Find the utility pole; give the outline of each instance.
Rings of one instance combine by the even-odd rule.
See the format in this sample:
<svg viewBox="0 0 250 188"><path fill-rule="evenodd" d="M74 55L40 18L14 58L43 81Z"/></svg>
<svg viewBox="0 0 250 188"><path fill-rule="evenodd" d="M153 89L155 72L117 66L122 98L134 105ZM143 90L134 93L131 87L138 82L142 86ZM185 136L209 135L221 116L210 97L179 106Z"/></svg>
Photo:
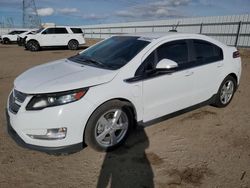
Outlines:
<svg viewBox="0 0 250 188"><path fill-rule="evenodd" d="M40 17L39 17L36 6L35 1L36 0L23 0L23 27L26 28L36 28L40 27L41 23Z"/></svg>

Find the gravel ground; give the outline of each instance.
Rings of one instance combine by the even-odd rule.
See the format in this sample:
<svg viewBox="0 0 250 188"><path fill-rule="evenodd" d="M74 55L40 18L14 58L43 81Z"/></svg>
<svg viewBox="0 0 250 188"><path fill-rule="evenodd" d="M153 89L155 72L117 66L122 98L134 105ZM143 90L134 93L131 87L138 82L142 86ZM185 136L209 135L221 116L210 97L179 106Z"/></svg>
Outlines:
<svg viewBox="0 0 250 188"><path fill-rule="evenodd" d="M139 187L143 188L152 187L160 188L191 187L245 188L250 186L250 70L250 50L241 50L243 65L243 72L240 86L236 93L232 102L227 108L219 109L210 106L206 106L198 109L136 131L132 134L124 145L114 152L108 153L99 153L88 147L77 153L65 156L55 156L22 148L18 146L6 133L6 122L4 111L8 94L13 86L13 81L15 77L30 67L76 54L77 52L64 49L45 50L33 53L15 45L0 45L0 152L0 188L6 188L17 187L21 188L46 187L90 187L135 188ZM88 40L88 44L92 44L96 41Z"/></svg>

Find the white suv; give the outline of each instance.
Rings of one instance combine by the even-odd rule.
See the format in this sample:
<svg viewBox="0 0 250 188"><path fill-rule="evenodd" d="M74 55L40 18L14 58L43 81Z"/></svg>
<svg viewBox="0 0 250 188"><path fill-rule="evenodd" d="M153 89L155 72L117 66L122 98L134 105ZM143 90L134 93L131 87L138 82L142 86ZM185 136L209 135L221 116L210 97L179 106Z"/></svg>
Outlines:
<svg viewBox="0 0 250 188"><path fill-rule="evenodd" d="M218 107L226 107L232 99L240 80L241 72L241 60L236 48L227 46L206 36L194 34L182 34L173 32L166 34L142 34L115 36L101 42L70 58L56 61L29 69L14 80L14 88L9 95L7 108L8 130L15 140L29 148L49 152L68 152L83 148L83 142L95 149L100 151L113 149L124 141L135 122L144 125L160 120L167 115L185 109L203 104L212 104Z"/></svg>
<svg viewBox="0 0 250 188"><path fill-rule="evenodd" d="M78 46L81 45L85 44L84 34L83 33L81 29L82 28L57 26L58 27L49 27L43 28L38 31L34 34L27 35L27 37L25 41L25 44L26 48L32 51L37 51L42 47L66 46L71 50L76 50L80 47Z"/></svg>
<svg viewBox="0 0 250 188"><path fill-rule="evenodd" d="M26 32L26 30L14 30L12 31L7 34L2 35L0 36L0 40L3 44L7 44L17 42L17 38L19 34Z"/></svg>

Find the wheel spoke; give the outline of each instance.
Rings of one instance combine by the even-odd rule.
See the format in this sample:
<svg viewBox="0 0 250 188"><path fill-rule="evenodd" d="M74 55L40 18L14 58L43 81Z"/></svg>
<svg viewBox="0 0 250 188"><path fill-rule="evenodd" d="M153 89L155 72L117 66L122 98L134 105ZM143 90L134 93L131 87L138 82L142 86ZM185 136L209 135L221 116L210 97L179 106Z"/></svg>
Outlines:
<svg viewBox="0 0 250 188"><path fill-rule="evenodd" d="M228 82L228 83L226 87L227 90L229 90L231 86L231 82Z"/></svg>
<svg viewBox="0 0 250 188"><path fill-rule="evenodd" d="M110 133L110 144L113 145L117 143L117 138L114 131Z"/></svg>
<svg viewBox="0 0 250 188"><path fill-rule="evenodd" d="M102 142L107 135L108 134L110 133L110 127L109 129L105 129L102 133L97 136L96 139L100 142Z"/></svg>
<svg viewBox="0 0 250 188"><path fill-rule="evenodd" d="M221 95L221 99L225 98L225 93L224 91Z"/></svg>
<svg viewBox="0 0 250 188"><path fill-rule="evenodd" d="M226 94L225 97L225 103L227 103L228 102L230 97L229 94Z"/></svg>
<svg viewBox="0 0 250 188"><path fill-rule="evenodd" d="M115 126L113 128L116 130L123 130L128 128L128 122L124 122L124 123L115 124Z"/></svg>
<svg viewBox="0 0 250 188"><path fill-rule="evenodd" d="M112 120L112 125L118 124L117 123L120 118L121 114L122 111L118 109L118 110L115 111L114 116Z"/></svg>

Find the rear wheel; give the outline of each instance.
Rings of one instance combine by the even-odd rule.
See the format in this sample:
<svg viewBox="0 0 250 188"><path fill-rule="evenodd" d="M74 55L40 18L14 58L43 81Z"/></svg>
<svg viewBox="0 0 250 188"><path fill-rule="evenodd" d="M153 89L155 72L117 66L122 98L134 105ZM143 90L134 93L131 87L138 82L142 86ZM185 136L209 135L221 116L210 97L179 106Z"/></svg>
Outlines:
<svg viewBox="0 0 250 188"><path fill-rule="evenodd" d="M230 75L226 77L222 83L216 96L216 99L213 105L217 107L224 107L228 105L231 101L235 92L237 84L235 79L231 76Z"/></svg>
<svg viewBox="0 0 250 188"><path fill-rule="evenodd" d="M27 44L27 49L29 49L31 51L38 51L40 48L40 46L38 42L33 40L31 42L30 40Z"/></svg>
<svg viewBox="0 0 250 188"><path fill-rule="evenodd" d="M115 100L116 101L111 101L104 104L99 107L91 116L87 124L85 131L85 143L90 146L94 149L98 151L106 151L111 150L115 148L124 142L128 135L133 122L133 117L131 111L127 105L121 101Z"/></svg>
<svg viewBox="0 0 250 188"><path fill-rule="evenodd" d="M68 43L68 49L71 50L77 50L79 48L79 44L77 40L70 40Z"/></svg>

